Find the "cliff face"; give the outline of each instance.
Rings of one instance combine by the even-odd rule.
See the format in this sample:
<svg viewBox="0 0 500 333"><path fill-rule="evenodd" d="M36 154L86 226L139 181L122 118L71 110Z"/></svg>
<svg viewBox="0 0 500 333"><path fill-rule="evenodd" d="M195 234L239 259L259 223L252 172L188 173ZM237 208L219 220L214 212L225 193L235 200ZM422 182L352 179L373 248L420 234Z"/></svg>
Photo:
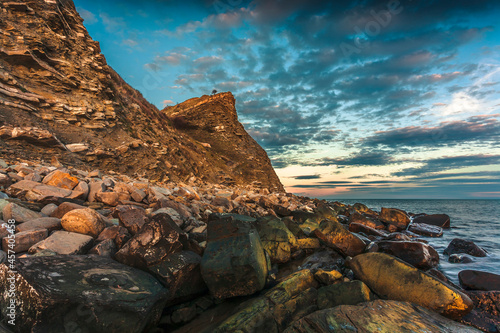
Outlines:
<svg viewBox="0 0 500 333"><path fill-rule="evenodd" d="M193 98L175 106L168 107L161 111L169 117L175 128L207 147L207 157L222 169L226 169L236 182L245 180L257 182L277 190L284 190L272 167L266 152L258 144L246 131L238 119L233 95L229 92L210 96L205 95L199 98Z"/></svg>
<svg viewBox="0 0 500 333"><path fill-rule="evenodd" d="M251 146L251 152L230 154L225 150L218 152L215 143L211 149L204 146L197 139L186 136L172 126L166 115L145 100L140 93L132 88L109 66L100 51L99 43L91 39L71 0L50 0L20 1L0 1L0 139L0 155L14 156L30 160L37 159L49 160L54 156L66 164L101 168L131 174L140 175L159 180L185 180L193 176L205 181L244 185L258 180L264 188L283 190L281 184L262 149ZM251 157L252 151L256 154L252 168L255 172L246 173L234 165L240 163L239 156ZM229 117L235 121L234 127L240 127L247 136L235 115L218 114L223 117ZM218 122L212 118L206 122Z"/></svg>

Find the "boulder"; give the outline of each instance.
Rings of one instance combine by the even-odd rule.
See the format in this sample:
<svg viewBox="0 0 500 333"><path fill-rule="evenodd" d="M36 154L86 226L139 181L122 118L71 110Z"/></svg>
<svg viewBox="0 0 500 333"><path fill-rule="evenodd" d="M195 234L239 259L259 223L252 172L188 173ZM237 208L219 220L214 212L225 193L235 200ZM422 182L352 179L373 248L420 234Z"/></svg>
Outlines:
<svg viewBox="0 0 500 333"><path fill-rule="evenodd" d="M460 333L480 333L480 331L443 317L422 307L406 302L402 302L387 300L375 300L375 301L364 303L357 305L341 305L337 307L317 311L296 321L285 330L284 333L307 333L352 332L367 333L376 332L383 333L406 332Z"/></svg>
<svg viewBox="0 0 500 333"><path fill-rule="evenodd" d="M365 243L359 238L347 230L338 222L327 220L323 220L318 227L313 233L314 235L328 246L340 251L340 252L346 256L355 256L363 252L365 248Z"/></svg>
<svg viewBox="0 0 500 333"><path fill-rule="evenodd" d="M269 255L272 263L284 263L290 261L291 251L298 248L297 242L295 237L292 233L279 218L271 217L267 217L257 220L257 228L261 241L263 247Z"/></svg>
<svg viewBox="0 0 500 333"><path fill-rule="evenodd" d="M54 210L50 216L62 219L65 214L73 210L78 209L83 209L87 207L83 206L82 206L75 203L67 202L63 202Z"/></svg>
<svg viewBox="0 0 500 333"><path fill-rule="evenodd" d="M349 231L357 233L363 233L370 236L384 237L388 235L388 233L382 230L373 228L365 224L361 224L356 222L353 222L349 224Z"/></svg>
<svg viewBox="0 0 500 333"><path fill-rule="evenodd" d="M500 291L469 291L468 294L474 304L474 309L461 320L462 323L475 327L485 332L492 333L496 333L500 332L499 322L500 324Z"/></svg>
<svg viewBox="0 0 500 333"><path fill-rule="evenodd" d="M66 255L73 254L84 254L92 248L93 243L93 239L91 236L65 231L55 231L47 238L35 244L29 249L29 253L34 254L45 250L49 250L58 254L62 254Z"/></svg>
<svg viewBox="0 0 500 333"><path fill-rule="evenodd" d="M22 223L16 226L16 231L19 232L38 229L46 229L49 233L56 230L60 230L62 227L60 219L56 218L46 217L35 219L28 222Z"/></svg>
<svg viewBox="0 0 500 333"><path fill-rule="evenodd" d="M115 258L118 261L127 265L145 269L161 262L170 254L181 251L184 243L187 243L187 236L172 220L168 214L157 214L148 222L116 253Z"/></svg>
<svg viewBox="0 0 500 333"><path fill-rule="evenodd" d="M109 239L113 240L119 250L131 237L131 236L127 229L121 226L119 226L113 225L115 226L108 227L104 229L98 237L96 241L101 242Z"/></svg>
<svg viewBox="0 0 500 333"><path fill-rule="evenodd" d="M444 254L450 255L463 253L468 254L475 257L487 257L487 252L483 249L477 246L474 242L467 240L455 238L450 243L446 249L444 250Z"/></svg>
<svg viewBox="0 0 500 333"><path fill-rule="evenodd" d="M459 272L458 276L460 284L464 289L470 290L493 291L500 291L500 275L495 274L487 272L480 271L474 270L464 270Z"/></svg>
<svg viewBox="0 0 500 333"><path fill-rule="evenodd" d="M410 223L410 219L408 215L405 211L399 209L393 208L382 208L379 217L380 220L391 225L395 226L399 230L405 230Z"/></svg>
<svg viewBox="0 0 500 333"><path fill-rule="evenodd" d="M17 300L16 330L20 332L76 332L83 329L87 332L144 332L155 327L160 317L168 292L155 278L144 272L121 264L109 258L98 256L68 256L57 255L40 257L18 258L16 264L15 284ZM0 289L7 290L10 283L7 265L0 265ZM0 298L0 306L4 319L10 299L4 292Z"/></svg>
<svg viewBox="0 0 500 333"><path fill-rule="evenodd" d="M352 281L334 284L328 286L322 287L318 289L318 308L321 309L332 308L341 305L355 305L364 302L368 302L374 299L374 296L370 290L362 281L356 280Z"/></svg>
<svg viewBox="0 0 500 333"><path fill-rule="evenodd" d="M208 222L207 243L201 263L201 273L212 295L219 299L252 294L264 288L268 272L268 262L258 234L252 224L240 218L236 215L226 215L212 214Z"/></svg>
<svg viewBox="0 0 500 333"><path fill-rule="evenodd" d="M6 251L7 249L12 250L16 253L24 252L28 250L32 246L48 237L48 233L47 229L37 229L35 230L31 230L15 233L15 238L11 238L5 237L2 240L2 249Z"/></svg>
<svg viewBox="0 0 500 333"><path fill-rule="evenodd" d="M370 209L365 205L361 203L356 203L348 210L349 216L355 213L366 214L372 215L376 215L376 213Z"/></svg>
<svg viewBox="0 0 500 333"><path fill-rule="evenodd" d="M17 204L12 202L8 204L3 208L3 220L7 221L12 219L16 221L16 223L21 223L43 217L40 213L33 211Z"/></svg>
<svg viewBox="0 0 500 333"><path fill-rule="evenodd" d="M413 222L409 227L408 230L416 234L431 237L441 237L443 234L443 229L440 227L428 224L422 223L417 223Z"/></svg>
<svg viewBox="0 0 500 333"><path fill-rule="evenodd" d="M420 269L425 270L436 267L439 263L439 255L434 248L426 244L420 242L406 241L382 241L377 243L378 247L378 252L381 252L395 256L403 260L413 266Z"/></svg>
<svg viewBox="0 0 500 333"><path fill-rule="evenodd" d="M465 264L474 262L473 258L466 254L451 254L448 258L448 262L453 263L458 263Z"/></svg>
<svg viewBox="0 0 500 333"><path fill-rule="evenodd" d="M431 215L422 215L416 216L413 220L414 223L423 223L425 224L437 226L443 228L449 228L450 226L450 218L448 215L444 214L435 214Z"/></svg>
<svg viewBox="0 0 500 333"><path fill-rule="evenodd" d="M421 271L396 257L382 253L366 253L353 258L347 263L357 278L362 281L374 292L382 298L387 299L411 302L439 313L444 316L453 319L459 319L471 311L473 307L472 302L469 297L460 291Z"/></svg>
<svg viewBox="0 0 500 333"><path fill-rule="evenodd" d="M103 231L106 225L102 216L98 213L92 209L88 208L81 209L72 210L63 216L61 222L63 229L67 231L79 233L91 236L95 238Z"/></svg>
<svg viewBox="0 0 500 333"><path fill-rule="evenodd" d="M122 197L121 197L120 193L114 192L98 192L95 196L98 202L102 202L106 205L116 207L114 206L118 206L121 202ZM125 198L123 198L127 200L129 199Z"/></svg>
<svg viewBox="0 0 500 333"><path fill-rule="evenodd" d="M89 187L88 200L90 202L96 202L97 200L96 196L102 192L106 191L106 187L103 182L104 181L98 180L94 180L89 183Z"/></svg>
<svg viewBox="0 0 500 333"><path fill-rule="evenodd" d="M54 213L53 212L59 207L56 204L52 203L46 205L42 208L41 213L47 216L52 216L50 215Z"/></svg>
<svg viewBox="0 0 500 333"><path fill-rule="evenodd" d="M71 175L60 170L55 170L43 178L43 184L54 186L65 189L72 190L79 184L78 178L71 176Z"/></svg>
<svg viewBox="0 0 500 333"><path fill-rule="evenodd" d="M117 251L117 247L115 243L112 239L107 239L97 244L91 249L88 252L88 254L93 254L113 258Z"/></svg>
<svg viewBox="0 0 500 333"><path fill-rule="evenodd" d="M146 213L144 209L139 207L126 206L118 211L118 217L120 225L124 227L129 231L131 235L135 235L143 227L147 220Z"/></svg>
<svg viewBox="0 0 500 333"><path fill-rule="evenodd" d="M373 216L368 215L364 215L357 212L355 212L349 216L349 224L356 223L367 226L367 227L375 229L385 229L385 225Z"/></svg>
<svg viewBox="0 0 500 333"><path fill-rule="evenodd" d="M338 271L336 270L326 271L322 269L318 269L314 274L315 279L320 283L324 285L330 285L334 283L339 282L343 278L342 274Z"/></svg>

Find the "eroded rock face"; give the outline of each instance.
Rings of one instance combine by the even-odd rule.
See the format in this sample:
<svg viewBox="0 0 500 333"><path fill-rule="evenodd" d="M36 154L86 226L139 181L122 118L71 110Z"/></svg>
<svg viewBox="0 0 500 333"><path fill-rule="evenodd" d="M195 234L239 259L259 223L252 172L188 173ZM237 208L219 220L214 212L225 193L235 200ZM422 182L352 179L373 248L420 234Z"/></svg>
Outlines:
<svg viewBox="0 0 500 333"><path fill-rule="evenodd" d="M60 332L82 330L82 332L103 332L107 331L142 332L154 327L160 317L168 292L157 280L147 273L121 264L106 257L94 256L66 256L57 255L51 256L23 258L17 259L16 266L17 271L16 277L17 315L15 329L19 332L35 331L44 332ZM0 268L0 285L3 290L7 290L8 267L2 264ZM1 312L5 315L9 299L4 292L0 298Z"/></svg>

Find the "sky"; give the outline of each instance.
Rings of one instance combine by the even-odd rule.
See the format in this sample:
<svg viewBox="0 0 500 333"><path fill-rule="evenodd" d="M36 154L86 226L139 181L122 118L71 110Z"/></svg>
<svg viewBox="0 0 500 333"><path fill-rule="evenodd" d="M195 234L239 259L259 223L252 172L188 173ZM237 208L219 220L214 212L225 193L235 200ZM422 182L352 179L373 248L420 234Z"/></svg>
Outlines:
<svg viewBox="0 0 500 333"><path fill-rule="evenodd" d="M92 38L99 42L109 64L129 83L160 109L216 90L220 92L231 91L235 96L239 118L250 135L266 150L279 177L289 192L321 198L366 199L475 199L500 198L500 7L500 1L442 0L438 1L394 0L335 1L313 0L264 1L220 0L179 1L165 0L135 1L73 0Z"/></svg>

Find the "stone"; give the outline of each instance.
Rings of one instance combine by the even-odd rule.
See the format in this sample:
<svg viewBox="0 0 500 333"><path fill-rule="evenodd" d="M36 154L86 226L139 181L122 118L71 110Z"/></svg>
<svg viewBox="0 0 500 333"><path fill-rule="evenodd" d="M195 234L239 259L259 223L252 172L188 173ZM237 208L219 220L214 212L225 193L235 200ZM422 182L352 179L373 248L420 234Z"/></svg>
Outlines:
<svg viewBox="0 0 500 333"><path fill-rule="evenodd" d="M458 276L460 284L464 289L469 290L494 291L500 291L500 275L492 273L474 270L464 270L459 272Z"/></svg>
<svg viewBox="0 0 500 333"><path fill-rule="evenodd" d="M82 192L83 193L83 197L82 200L87 200L90 190L90 188L86 181L80 181L76 187L73 189L76 191Z"/></svg>
<svg viewBox="0 0 500 333"><path fill-rule="evenodd" d="M436 267L439 263L439 255L434 248L426 244L420 242L406 241L382 241L377 243L378 247L378 252L381 252L395 256L403 260L413 266L420 269L425 270Z"/></svg>
<svg viewBox="0 0 500 333"><path fill-rule="evenodd" d="M8 175L1 173L0 174L0 188L4 188L5 189L12 185L12 181L10 177Z"/></svg>
<svg viewBox="0 0 500 333"><path fill-rule="evenodd" d="M474 304L474 309L461 320L462 323L475 327L484 332L499 333L500 329L499 325L500 321L500 291L469 291L468 294Z"/></svg>
<svg viewBox="0 0 500 333"><path fill-rule="evenodd" d="M471 263L475 261L469 256L465 254L451 254L448 258L448 262L453 263L463 263L461 264Z"/></svg>
<svg viewBox="0 0 500 333"><path fill-rule="evenodd" d="M315 279L320 283L324 285L330 285L339 281L343 278L342 274L336 270L326 271L322 269L318 269L314 274Z"/></svg>
<svg viewBox="0 0 500 333"><path fill-rule="evenodd" d="M72 190L77 186L79 182L77 178L72 176L71 175L60 170L55 170L43 178L43 184L54 186L65 189Z"/></svg>
<svg viewBox="0 0 500 333"><path fill-rule="evenodd" d="M0 251L0 264L2 264L6 262L8 257L6 252L5 252L1 250Z"/></svg>
<svg viewBox="0 0 500 333"><path fill-rule="evenodd" d="M6 249L12 250L16 253L24 252L28 250L32 246L48 237L48 233L47 229L37 229L35 230L31 230L15 233L15 238L9 239L11 238L6 237L2 239L2 247L5 251ZM14 244L13 248L8 245Z"/></svg>
<svg viewBox="0 0 500 333"><path fill-rule="evenodd" d="M184 243L187 243L187 236L172 220L168 214L158 214L154 216L116 253L115 258L118 261L127 265L144 269L159 263L165 259L170 254L181 251Z"/></svg>
<svg viewBox="0 0 500 333"><path fill-rule="evenodd" d="M53 231L62 229L61 220L57 218L45 217L36 219L28 221L30 222L25 222L17 225L16 230L18 232L40 229L46 229L49 233Z"/></svg>
<svg viewBox="0 0 500 333"><path fill-rule="evenodd" d="M18 259L16 263L16 294L18 301L17 306L16 329L25 332L31 331L44 332L75 332L83 327L86 332L103 332L113 330L124 332L144 332L155 327L160 317L168 292L155 278L144 272L121 264L106 257L92 255L78 256L68 256L57 255ZM0 288L6 290L9 283L7 279L9 275L7 266L0 264ZM9 299L5 294L0 299L2 316L6 315Z"/></svg>
<svg viewBox="0 0 500 333"><path fill-rule="evenodd" d="M444 250L444 254L450 255L453 254L458 254L463 253L468 254L475 257L487 257L487 252L483 249L477 246L474 242L467 240L455 238L450 243L446 249Z"/></svg>
<svg viewBox="0 0 500 333"><path fill-rule="evenodd" d="M56 204L52 203L46 205L42 208L41 213L47 216L51 216L53 213L58 207Z"/></svg>
<svg viewBox="0 0 500 333"><path fill-rule="evenodd" d="M97 244L91 249L88 252L88 254L92 254L110 257L113 258L117 251L117 247L113 239L107 239Z"/></svg>
<svg viewBox="0 0 500 333"><path fill-rule="evenodd" d="M266 217L258 220L257 223L257 228L262 245L269 255L272 263L284 263L290 261L291 251L297 249L298 245L295 237L292 233L279 218L271 217Z"/></svg>
<svg viewBox="0 0 500 333"><path fill-rule="evenodd" d="M65 145L67 149L71 152L76 153L84 152L88 150L89 150L89 146L87 144L83 143L72 143L74 144L69 144Z"/></svg>
<svg viewBox="0 0 500 333"><path fill-rule="evenodd" d="M388 233L382 230L373 228L365 224L361 224L356 222L353 222L349 224L349 231L357 233L364 233L364 234L373 236L384 237L388 235Z"/></svg>
<svg viewBox="0 0 500 333"><path fill-rule="evenodd" d="M169 215L172 219L181 229L184 224L184 221L180 213L175 209L170 207L165 207L167 208L161 208L157 210L153 213L153 215L165 213Z"/></svg>
<svg viewBox="0 0 500 333"><path fill-rule="evenodd" d="M136 202L142 202L146 197L146 192L142 190L135 187L131 186L130 193L132 199Z"/></svg>
<svg viewBox="0 0 500 333"><path fill-rule="evenodd" d="M127 229L121 226L114 225L114 226L107 227L101 232L96 241L101 242L109 239L113 240L119 250L131 237L131 236Z"/></svg>
<svg viewBox="0 0 500 333"><path fill-rule="evenodd" d="M72 210L67 213L62 217L61 222L63 229L67 231L79 233L91 236L95 238L103 231L106 226L103 218L100 214L93 210L89 208L84 208L82 209L78 209Z"/></svg>
<svg viewBox="0 0 500 333"><path fill-rule="evenodd" d="M336 270L340 270L344 265L345 261L341 255L336 251L329 248L322 248L309 256L303 261L301 265L298 269L309 269L314 273L320 270L329 271Z"/></svg>
<svg viewBox="0 0 500 333"><path fill-rule="evenodd" d="M450 218L448 215L444 214L434 214L432 215L420 215L415 217L413 221L415 223L423 223L425 224L437 226L443 228L450 228Z"/></svg>
<svg viewBox="0 0 500 333"><path fill-rule="evenodd" d="M112 206L114 207L119 205L120 203L120 197L119 193L115 192L98 192L95 196L98 202L101 202L105 204L105 205Z"/></svg>
<svg viewBox="0 0 500 333"><path fill-rule="evenodd" d="M162 261L152 266L148 267L148 271L154 275L161 283L169 289L170 293L170 302L173 300L181 300L195 296L202 293L208 289L202 278L200 268L201 256L191 251L180 251L169 255Z"/></svg>
<svg viewBox="0 0 500 333"><path fill-rule="evenodd" d="M319 239L327 245L339 251L346 256L355 256L363 252L365 248L365 244L363 241L347 230L338 222L327 220L321 222L318 228L312 233Z"/></svg>
<svg viewBox="0 0 500 333"><path fill-rule="evenodd" d="M413 222L409 227L408 230L419 235L421 235L431 237L441 237L443 234L443 229L440 227L428 224L422 223L417 223Z"/></svg>
<svg viewBox="0 0 500 333"><path fill-rule="evenodd" d="M321 247L321 245L319 239L315 238L304 238L302 239L297 239L297 245L299 249L316 249Z"/></svg>
<svg viewBox="0 0 500 333"><path fill-rule="evenodd" d="M119 224L127 229L131 235L135 235L143 227L147 220L146 212L143 208L137 207L127 206L120 210L119 210L118 214Z"/></svg>
<svg viewBox="0 0 500 333"><path fill-rule="evenodd" d="M410 219L406 212L402 210L394 208L382 208L379 217L380 220L391 225L396 226L398 230L405 230L410 223Z"/></svg>
<svg viewBox="0 0 500 333"><path fill-rule="evenodd" d="M370 209L365 205L361 203L355 203L349 210L349 215L351 215L356 212L359 213L363 213L372 215L376 215L376 213Z"/></svg>
<svg viewBox="0 0 500 333"><path fill-rule="evenodd" d="M321 309L332 308L341 305L353 305L374 300L374 296L368 287L361 281L355 280L348 282L344 282L322 287L318 289L318 308Z"/></svg>
<svg viewBox="0 0 500 333"><path fill-rule="evenodd" d="M385 225L373 216L367 215L363 215L357 212L355 212L349 216L349 222L350 224L355 223L367 226L367 227L375 229L385 229Z"/></svg>
<svg viewBox="0 0 500 333"><path fill-rule="evenodd" d="M52 214L50 214L51 217L55 217L61 219L62 219L64 215L73 210L78 209L83 209L87 207L83 206L82 206L75 203L67 202L62 202Z"/></svg>
<svg viewBox="0 0 500 333"><path fill-rule="evenodd" d="M102 181L101 180L97 180L95 181L91 181L89 184L89 188L88 201L91 202L96 202L97 200L96 195L106 191L106 187Z"/></svg>
<svg viewBox="0 0 500 333"><path fill-rule="evenodd" d="M358 279L362 281L374 292L381 298L402 301L407 301L425 307L451 319L458 320L472 310L473 306L472 302L468 296L460 291L421 271L398 258L382 253L367 253L357 256L348 261L348 265Z"/></svg>
<svg viewBox="0 0 500 333"><path fill-rule="evenodd" d="M208 222L207 245L202 258L201 271L203 278L213 296L220 299L238 296L250 295L264 288L268 271L268 263L257 230L249 223L233 215L224 215L212 214Z"/></svg>
<svg viewBox="0 0 500 333"><path fill-rule="evenodd" d="M42 217L43 216L39 213L26 208L15 203L8 203L3 209L3 219L6 221L13 219L17 223L21 223L25 222Z"/></svg>
<svg viewBox="0 0 500 333"><path fill-rule="evenodd" d="M465 325L452 321L422 307L406 302L401 302L389 300L375 300L375 301L364 303L357 305L341 305L337 307L317 311L294 322L283 333L311 333L350 332L369 333L373 332L384 333L407 332L460 333L479 333L480 331Z"/></svg>
<svg viewBox="0 0 500 333"><path fill-rule="evenodd" d="M49 185L47 185L27 180L22 180L10 186L7 191L10 196L23 200L34 201L48 203L57 199L80 199L83 197L83 193L78 191L74 191Z"/></svg>
<svg viewBox="0 0 500 333"><path fill-rule="evenodd" d="M59 254L71 255L76 254L84 254L92 248L93 242L93 238L90 236L77 233L70 232L64 231L54 231L49 237L42 241L35 244L29 249L29 253L34 254L40 252L44 250L49 250Z"/></svg>

